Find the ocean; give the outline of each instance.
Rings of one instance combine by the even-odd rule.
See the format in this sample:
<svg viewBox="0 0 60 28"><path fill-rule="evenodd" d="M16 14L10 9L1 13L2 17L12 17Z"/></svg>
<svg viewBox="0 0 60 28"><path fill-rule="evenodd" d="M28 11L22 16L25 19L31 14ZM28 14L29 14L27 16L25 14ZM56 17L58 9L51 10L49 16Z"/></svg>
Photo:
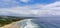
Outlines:
<svg viewBox="0 0 60 28"><path fill-rule="evenodd" d="M43 18L42 16L41 18L37 18L25 19L17 23L17 24L22 27L19 28L60 28L60 18L52 17L45 17Z"/></svg>

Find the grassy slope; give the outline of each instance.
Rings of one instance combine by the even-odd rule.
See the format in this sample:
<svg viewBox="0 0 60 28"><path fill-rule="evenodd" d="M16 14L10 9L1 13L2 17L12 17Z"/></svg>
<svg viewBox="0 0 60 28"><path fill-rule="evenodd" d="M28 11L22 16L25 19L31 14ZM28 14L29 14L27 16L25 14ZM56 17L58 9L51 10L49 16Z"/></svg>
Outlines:
<svg viewBox="0 0 60 28"><path fill-rule="evenodd" d="M0 15L0 27L11 23L14 22L22 20L24 18L15 17L7 16L3 16L1 17Z"/></svg>

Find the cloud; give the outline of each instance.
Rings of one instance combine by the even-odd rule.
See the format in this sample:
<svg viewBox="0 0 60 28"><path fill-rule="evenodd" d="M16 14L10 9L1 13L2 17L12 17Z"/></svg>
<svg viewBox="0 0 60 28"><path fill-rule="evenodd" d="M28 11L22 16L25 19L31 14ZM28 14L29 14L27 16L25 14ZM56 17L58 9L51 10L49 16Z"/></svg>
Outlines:
<svg viewBox="0 0 60 28"><path fill-rule="evenodd" d="M21 6L20 8L20 6L9 8L0 8L0 12L1 14L0 15L12 15L17 16L15 15L20 16L32 16L36 17L38 13L40 10L41 9L37 9L39 10L35 9L36 7L33 7L36 5L30 6L32 5L29 5L25 6ZM38 8L39 7L37 7L37 8Z"/></svg>
<svg viewBox="0 0 60 28"><path fill-rule="evenodd" d="M14 7L20 5L18 4L20 3L15 0L0 0L0 8L7 8Z"/></svg>
<svg viewBox="0 0 60 28"><path fill-rule="evenodd" d="M59 5L60 1L58 1L50 4L39 4L29 5L23 6L19 6L8 8L0 8L0 15L7 15L20 16L31 16L36 17L45 16L50 15L48 16L55 15L60 15L60 3Z"/></svg>
<svg viewBox="0 0 60 28"><path fill-rule="evenodd" d="M45 6L44 9L49 10L49 13L52 15L60 15L59 13L60 11L60 3L59 5L60 1L57 2L53 3L52 3Z"/></svg>
<svg viewBox="0 0 60 28"><path fill-rule="evenodd" d="M27 3L28 2L32 0L21 0L19 1Z"/></svg>

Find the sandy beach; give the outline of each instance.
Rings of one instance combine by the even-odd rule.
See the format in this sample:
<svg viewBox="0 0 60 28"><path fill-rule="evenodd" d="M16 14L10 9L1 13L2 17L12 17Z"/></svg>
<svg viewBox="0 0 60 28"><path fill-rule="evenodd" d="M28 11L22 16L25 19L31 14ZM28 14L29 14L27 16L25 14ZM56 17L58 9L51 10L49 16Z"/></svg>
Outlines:
<svg viewBox="0 0 60 28"><path fill-rule="evenodd" d="M1 28L20 28L20 26L18 26L16 22L13 22L13 23L6 25L2 27L0 27Z"/></svg>

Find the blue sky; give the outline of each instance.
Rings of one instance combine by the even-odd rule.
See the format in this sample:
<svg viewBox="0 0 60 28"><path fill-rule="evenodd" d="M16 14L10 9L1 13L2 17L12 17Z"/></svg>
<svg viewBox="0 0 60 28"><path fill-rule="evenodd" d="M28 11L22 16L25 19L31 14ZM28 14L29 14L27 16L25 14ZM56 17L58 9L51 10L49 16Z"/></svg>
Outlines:
<svg viewBox="0 0 60 28"><path fill-rule="evenodd" d="M10 15L14 16L12 15L17 16L39 16L37 17L43 16L50 15L48 16L55 15L60 15L59 11L60 13L60 0L0 0L0 15Z"/></svg>
<svg viewBox="0 0 60 28"><path fill-rule="evenodd" d="M53 3L59 0L0 0L0 8L2 8L6 7L4 8L9 7L21 6L29 5L36 4L48 4Z"/></svg>

